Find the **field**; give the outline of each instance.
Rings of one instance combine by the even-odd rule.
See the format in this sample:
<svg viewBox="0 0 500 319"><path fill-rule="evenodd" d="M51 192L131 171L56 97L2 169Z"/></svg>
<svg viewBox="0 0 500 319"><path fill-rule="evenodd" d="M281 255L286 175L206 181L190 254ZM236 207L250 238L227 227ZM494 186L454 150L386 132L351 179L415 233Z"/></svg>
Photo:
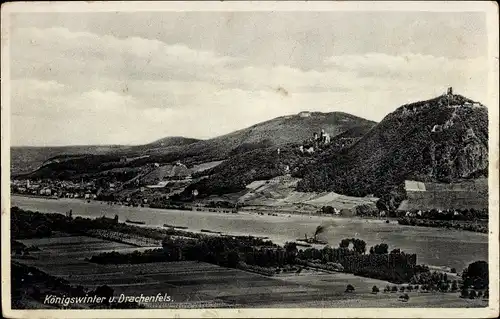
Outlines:
<svg viewBox="0 0 500 319"><path fill-rule="evenodd" d="M238 200L244 202L246 206L266 206L280 209L301 210L297 207L301 207L309 211L315 211L324 206L331 206L338 209L351 209L357 206L364 205L369 205L374 206L378 198L372 197L357 197L347 196L331 192L299 192L295 191L296 185L300 179L287 176L280 176L267 180L255 181L246 186L249 191Z"/></svg>
<svg viewBox="0 0 500 319"><path fill-rule="evenodd" d="M411 181L406 181L406 188L408 199L402 202L399 208L401 210L410 210L451 209L466 208L483 209L488 207L488 180L485 178L449 184L435 183L419 183Z"/></svg>
<svg viewBox="0 0 500 319"><path fill-rule="evenodd" d="M376 295L371 293L372 286L377 285L382 291L388 282L339 273L328 273L305 270L301 274L281 275L272 278L235 269L226 268L202 262L168 262L128 265L101 265L88 262L83 259L99 252L115 250L122 252L138 249L126 244L116 243L84 236L72 236L62 234L53 238L21 240L27 246L35 245L41 249L30 253L36 259L12 259L27 265L34 266L51 275L66 279L73 285L81 285L90 289L106 284L113 288L116 296L122 293L131 296L166 294L172 297L173 302L146 304L146 307L156 308L227 307L382 307L386 306L401 307L471 307L486 306L486 302L481 300L463 300L454 293L410 293L410 302L404 303L398 300L400 293L380 293ZM353 293L344 293L347 284L353 285L357 290Z"/></svg>

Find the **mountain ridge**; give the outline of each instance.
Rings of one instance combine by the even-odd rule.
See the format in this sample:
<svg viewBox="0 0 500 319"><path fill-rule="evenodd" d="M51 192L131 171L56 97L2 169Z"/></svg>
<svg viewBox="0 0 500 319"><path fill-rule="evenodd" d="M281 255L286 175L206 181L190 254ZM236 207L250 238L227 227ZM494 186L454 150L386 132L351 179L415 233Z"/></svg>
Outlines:
<svg viewBox="0 0 500 319"><path fill-rule="evenodd" d="M180 143L158 147L159 142L173 138L167 137L144 145L123 147L114 152L100 155L103 161L115 162L119 156L142 157L136 160L131 161L129 165L138 166L156 162L161 163L169 163L181 160L189 164L221 160L242 151L270 147L276 147L292 143L300 143L322 129L328 132L333 136L351 129L373 126L375 122L342 112L331 112L327 113L317 112L302 112L294 115L282 116L266 121L220 136L207 140L185 139ZM81 171L86 168L86 164L75 163L74 168ZM88 154L88 160L97 165L100 158L89 159L95 154ZM35 177L45 176L50 172L40 174L31 175ZM50 170L57 169L57 163ZM80 163L87 159L79 159Z"/></svg>

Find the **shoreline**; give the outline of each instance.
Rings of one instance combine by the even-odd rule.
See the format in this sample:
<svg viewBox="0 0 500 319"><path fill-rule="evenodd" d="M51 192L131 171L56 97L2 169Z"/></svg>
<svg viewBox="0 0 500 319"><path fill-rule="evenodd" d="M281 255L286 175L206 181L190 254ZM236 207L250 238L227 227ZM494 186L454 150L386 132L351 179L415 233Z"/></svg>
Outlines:
<svg viewBox="0 0 500 319"><path fill-rule="evenodd" d="M324 216L297 214L285 214L279 213L274 216L266 214L259 214L255 211L243 211L237 214L201 211L185 211L109 205L104 202L93 201L89 203L82 199L61 199L57 201L51 201L38 198L30 198L13 196L11 207L17 206L25 210L38 211L42 213L58 213L63 214L71 209L74 216L96 218L104 216L112 218L117 214L121 223L127 219L146 222L146 225L134 225L140 227L164 229L163 224L187 226L190 232L200 232L205 229L236 236L268 237L274 243L282 245L286 242L297 242L296 238L304 238L304 234L311 237L319 225L328 226L323 238L318 239L328 241L330 246L336 247L343 238L355 237L364 240L368 247L385 242L391 247L397 247L408 253L417 253L421 262L431 265L447 266L463 269L472 261L482 258L487 258L487 234L465 231L441 229L428 227L418 227L398 225L397 221L387 224L384 219L369 219L357 217ZM462 258L451 255L447 248L451 242L459 249L463 249L466 253Z"/></svg>
<svg viewBox="0 0 500 319"><path fill-rule="evenodd" d="M243 209L235 213L226 212L216 209L204 207L196 207L199 209L192 209L182 210L166 208L152 208L148 206L140 207L135 207L124 205L108 205L108 201L91 200L80 198L60 198L56 201L70 204L75 203L87 205L88 204L99 204L117 208L136 209L149 209L154 210L161 214L165 212L178 212L193 213L222 216L224 215L235 216L248 216L266 218L270 217L283 219L286 221L293 221L302 222L306 221L317 222L320 224L326 223L337 222L341 224L349 223L370 224L386 224L397 225L403 229L407 228L435 230L439 229L478 234L487 236L487 233L477 232L458 229L450 229L443 227L435 227L415 225L403 225L398 222L399 218L393 217L349 216L332 215L316 213L290 212L285 212L278 210L263 210L251 209L247 210ZM14 197L46 200L53 203L56 199L44 196L37 196L10 194ZM164 223L160 224L147 224L147 221L145 225L135 225L138 226L146 226L164 228ZM247 236L247 233L237 232L237 236ZM281 239L274 237L276 242L285 242ZM91 217L87 215L75 214L75 216L86 217ZM227 234L227 230L215 231ZM199 231L203 228L197 229L187 228L191 230ZM296 238L291 238L287 241L296 241ZM271 238L274 236L265 234ZM256 235L258 238L263 236ZM389 219L389 223L385 222Z"/></svg>
<svg viewBox="0 0 500 319"><path fill-rule="evenodd" d="M232 215L259 215L259 213L264 213L260 216L268 216L268 214L277 214L273 217L283 217L283 218L295 216L324 219L328 219L328 221L343 220L375 221L376 222L396 221L396 223L398 218L392 217L373 217L369 216L365 217L357 216L346 216L325 214L313 212L274 209L276 208L273 206L262 206L262 209L255 208L249 209L241 208L237 213L225 212L230 208L194 207L190 209L183 209L180 211L191 212L196 212L223 215L227 214ZM57 200L67 202L83 203L86 204L89 200L89 199L77 198L68 198L64 197L60 198L52 198L42 195L16 194L11 194L11 197L22 197L49 200ZM181 209L169 208L161 208L151 207L148 205L144 205L144 207L137 207L117 204L113 204L112 207L137 208L147 208L162 211L178 211ZM89 203L97 203L107 205L111 202L91 199Z"/></svg>
<svg viewBox="0 0 500 319"><path fill-rule="evenodd" d="M328 243L324 244L320 244L308 243L308 247L301 246L302 243L296 239L284 240L276 236L264 236L238 231L230 231L232 232L224 231L222 232L205 229L188 228L182 229L173 228L176 230L183 232L208 236L222 237L226 236L233 237L251 237L264 240L268 240L277 245L283 247L287 242L291 242L297 244L298 248L305 250L309 248L321 249L328 246L333 248L336 247ZM130 224L124 220L119 220L118 222L129 226L149 229L154 230L169 230L171 227L160 226L144 224ZM430 269L437 271L449 273L449 275L454 275L449 272L450 266L446 265L446 266L441 265L426 264ZM135 250L139 250L144 248L144 246L134 244L127 241L119 240L105 237L105 239L111 241L129 244L135 246L137 246ZM94 220L104 216L90 216L76 213L72 216L86 218ZM86 236L100 238L104 238L95 234L88 233ZM155 246L148 246L149 248L153 248ZM161 246L157 247L161 249ZM58 214L62 213L56 212Z"/></svg>

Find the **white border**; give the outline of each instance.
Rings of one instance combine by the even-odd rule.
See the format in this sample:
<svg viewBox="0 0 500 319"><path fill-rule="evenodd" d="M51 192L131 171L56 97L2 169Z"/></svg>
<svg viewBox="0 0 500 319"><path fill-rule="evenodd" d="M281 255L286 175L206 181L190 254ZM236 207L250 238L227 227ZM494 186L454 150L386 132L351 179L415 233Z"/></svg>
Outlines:
<svg viewBox="0 0 500 319"><path fill-rule="evenodd" d="M2 255L2 308L4 317L19 318L137 318L141 317L154 318L174 317L181 318L213 317L230 318L258 318L262 317L281 318L301 318L305 317L318 318L356 318L361 317L380 318L494 318L499 316L499 205L498 189L499 181L499 138L498 134L499 74L498 48L499 44L498 25L499 27L498 6L494 1L421 1L395 2L391 1L369 2L360 1L324 2L300 2L296 1L276 2L243 1L233 2L200 1L178 2L58 2L3 3L1 13L1 46L2 50L1 87L1 124L1 161L2 165L1 184L1 213ZM10 221L8 213L10 208L10 125L9 15L16 12L108 12L110 11L136 12L141 11L383 11L486 12L489 42L489 56L488 99L483 103L489 106L489 201L490 206L489 235L490 298L488 308L364 308L360 309L346 308L335 308L233 309L198 309L180 310L176 309L132 310L10 310Z"/></svg>

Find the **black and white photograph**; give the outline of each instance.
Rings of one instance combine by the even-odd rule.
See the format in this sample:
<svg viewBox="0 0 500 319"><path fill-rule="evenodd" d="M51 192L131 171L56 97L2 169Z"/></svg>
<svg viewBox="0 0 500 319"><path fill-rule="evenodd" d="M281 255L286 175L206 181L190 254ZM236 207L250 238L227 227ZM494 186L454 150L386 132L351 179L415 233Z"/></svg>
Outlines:
<svg viewBox="0 0 500 319"><path fill-rule="evenodd" d="M142 317L449 317L493 318L499 316L498 271L498 5L492 2L214 2L59 2L8 3L2 6L2 295L4 316L11 318Z"/></svg>

